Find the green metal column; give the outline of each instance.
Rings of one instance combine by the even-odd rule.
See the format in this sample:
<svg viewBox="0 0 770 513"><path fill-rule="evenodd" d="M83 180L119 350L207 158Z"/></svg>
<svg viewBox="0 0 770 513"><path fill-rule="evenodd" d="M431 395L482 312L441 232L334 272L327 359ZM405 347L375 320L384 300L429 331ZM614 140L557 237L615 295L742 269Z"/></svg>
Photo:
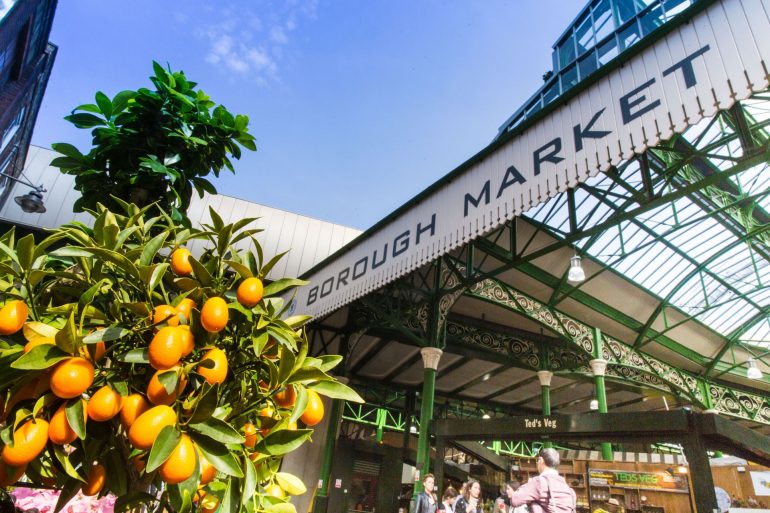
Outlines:
<svg viewBox="0 0 770 513"><path fill-rule="evenodd" d="M703 401L705 408L704 413L710 413L718 415L718 411L714 407L713 400L711 396L710 391L709 384L705 380L699 379L698 381L698 385L703 397ZM723 452L715 449L714 454L714 458L719 458L724 456Z"/></svg>
<svg viewBox="0 0 770 513"><path fill-rule="evenodd" d="M344 407L344 400L334 399L332 403L329 416L327 429L325 434L324 451L319 477L319 485L313 509L314 513L326 513L328 506L329 484L331 475L332 463L336 447L336 441L339 427ZM346 382L346 378L338 378L338 380Z"/></svg>
<svg viewBox="0 0 770 513"><path fill-rule="evenodd" d="M551 382L553 375L552 371L544 370L539 370L537 374L541 387L541 392L542 414L545 416L551 416L550 388ZM547 442L543 445L547 448L553 447L551 442Z"/></svg>
<svg viewBox="0 0 770 513"><path fill-rule="evenodd" d="M416 477L414 492L415 496L422 491L422 476L429 472L430 462L430 441L429 428L433 413L436 373L439 361L443 351L435 347L423 347L421 350L424 366L424 379L421 399L420 424L416 461L416 466L419 473L419 478Z"/></svg>
<svg viewBox="0 0 770 513"><path fill-rule="evenodd" d="M605 376L607 361L602 358L602 338L600 328L594 328L594 358L589 363L594 376L596 397L598 404L600 413L607 413L608 409L607 404L605 382ZM601 444L602 459L609 461L613 460L612 445L606 442Z"/></svg>

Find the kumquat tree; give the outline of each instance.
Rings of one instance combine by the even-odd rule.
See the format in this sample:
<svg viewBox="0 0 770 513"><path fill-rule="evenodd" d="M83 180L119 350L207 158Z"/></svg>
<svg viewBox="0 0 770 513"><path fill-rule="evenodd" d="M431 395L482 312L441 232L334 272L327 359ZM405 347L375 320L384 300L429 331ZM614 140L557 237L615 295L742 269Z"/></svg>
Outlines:
<svg viewBox="0 0 770 513"><path fill-rule="evenodd" d="M254 237L253 218L227 224L212 210L211 224L198 231L180 226L165 212L150 218L148 210L118 199L120 214L97 204L93 229L77 222L61 226L37 244L31 235L16 239L13 229L0 238L0 423L0 488L22 478L29 483L52 486L62 491L56 509L61 509L79 490L88 495L116 494L116 511L143 506L155 511L258 512L293 513L289 495L305 493L305 485L296 476L280 471L281 459L307 441L324 415L320 395L358 402L361 397L328 374L342 359L338 356L308 357L308 342L303 327L310 317L301 315L287 316L288 305L281 297L304 283L297 279L279 279L263 286L263 280L281 256L266 259ZM197 260L185 247L192 239L205 239L207 248ZM256 252L236 250L237 243L251 241Z"/></svg>

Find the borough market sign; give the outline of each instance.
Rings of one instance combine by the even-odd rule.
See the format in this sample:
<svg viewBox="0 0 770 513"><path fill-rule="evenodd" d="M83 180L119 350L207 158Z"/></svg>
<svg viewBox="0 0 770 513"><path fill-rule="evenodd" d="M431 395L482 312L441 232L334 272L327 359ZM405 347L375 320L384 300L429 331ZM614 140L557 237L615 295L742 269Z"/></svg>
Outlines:
<svg viewBox="0 0 770 513"><path fill-rule="evenodd" d="M459 172L416 200L414 205L360 240L316 270L298 296L298 310L318 316L328 313L487 232L536 205L665 140L755 92L768 89L770 54L770 11L761 0L719 0L630 59L624 66L614 69L565 104L501 144L484 157L471 159Z"/></svg>

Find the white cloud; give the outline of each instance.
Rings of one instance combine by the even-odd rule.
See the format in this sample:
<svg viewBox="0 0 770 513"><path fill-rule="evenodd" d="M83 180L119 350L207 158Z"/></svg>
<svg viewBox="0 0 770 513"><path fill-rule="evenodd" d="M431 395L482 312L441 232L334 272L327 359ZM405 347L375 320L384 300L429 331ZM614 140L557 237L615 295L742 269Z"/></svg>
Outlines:
<svg viewBox="0 0 770 513"><path fill-rule="evenodd" d="M245 2L236 7L232 5L223 5L207 12L206 24L191 29L194 35L206 42L207 47L203 58L208 64L245 78L253 79L257 84L264 85L279 80L280 65L285 55L291 55L291 48L294 38L290 36L295 30L299 30L304 21L316 19L317 0L287 0L283 2L266 1ZM259 15L252 11L258 9ZM191 30L188 24L185 30ZM290 52L284 52L284 47Z"/></svg>

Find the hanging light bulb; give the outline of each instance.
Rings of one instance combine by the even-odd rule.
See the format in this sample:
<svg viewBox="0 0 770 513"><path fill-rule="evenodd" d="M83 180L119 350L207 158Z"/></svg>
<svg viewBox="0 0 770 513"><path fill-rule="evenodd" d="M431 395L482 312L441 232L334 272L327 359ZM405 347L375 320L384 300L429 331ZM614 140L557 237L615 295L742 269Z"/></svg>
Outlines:
<svg viewBox="0 0 770 513"><path fill-rule="evenodd" d="M592 399L589 404L589 409L592 411L597 411L599 408L599 404L597 399Z"/></svg>
<svg viewBox="0 0 770 513"><path fill-rule="evenodd" d="M570 260L570 265L567 278L569 282L580 282L584 281L586 277L581 265L581 257L575 254Z"/></svg>
<svg viewBox="0 0 770 513"><path fill-rule="evenodd" d="M747 378L755 380L761 379L763 375L761 371L758 367L755 358L749 358L746 363L747 363L747 369L746 374Z"/></svg>
<svg viewBox="0 0 770 513"><path fill-rule="evenodd" d="M486 420L486 419L490 419L491 418L489 414L485 413L486 414L483 414L482 418Z"/></svg>

